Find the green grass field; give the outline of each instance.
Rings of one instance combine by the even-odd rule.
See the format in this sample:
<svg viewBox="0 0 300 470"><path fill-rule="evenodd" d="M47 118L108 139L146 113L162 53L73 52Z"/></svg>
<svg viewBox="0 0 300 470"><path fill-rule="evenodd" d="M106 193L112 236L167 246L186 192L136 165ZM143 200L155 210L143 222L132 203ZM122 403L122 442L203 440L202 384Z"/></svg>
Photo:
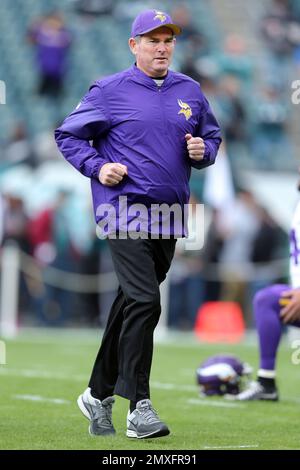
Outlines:
<svg viewBox="0 0 300 470"><path fill-rule="evenodd" d="M7 364L0 366L1 394L0 449L80 449L129 450L214 449L300 449L299 430L300 402L300 367L291 363L292 350L286 343L281 346L278 363L278 371L281 400L277 403L254 402L240 403L230 403L220 398L200 399L195 381L195 371L200 362L208 356L216 353L227 352L232 353L256 367L258 355L256 345L205 345L198 343L190 337L183 336L163 344L156 345L152 371L152 402L162 418L167 422L172 432L165 438L142 440L128 439L125 434L126 426L127 400L117 397L114 409L114 422L117 432L115 437L92 437L87 434L88 422L77 408L76 399L86 386L98 346L99 339L95 333L59 331L51 331L47 333L24 332L15 340L6 342Z"/></svg>

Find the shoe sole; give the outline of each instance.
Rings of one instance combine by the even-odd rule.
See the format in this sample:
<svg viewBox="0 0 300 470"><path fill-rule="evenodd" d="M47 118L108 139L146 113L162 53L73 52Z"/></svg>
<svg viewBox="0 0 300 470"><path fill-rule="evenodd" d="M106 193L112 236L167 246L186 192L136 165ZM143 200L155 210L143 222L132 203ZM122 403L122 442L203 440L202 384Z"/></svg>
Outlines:
<svg viewBox="0 0 300 470"><path fill-rule="evenodd" d="M77 403L79 408L84 416L89 420L91 420L91 417L89 412L85 406L83 402L83 395L80 395L77 400Z"/></svg>
<svg viewBox="0 0 300 470"><path fill-rule="evenodd" d="M223 396L226 400L233 401L243 402L258 401L270 401L275 402L279 401L279 395L275 394L270 396L271 395L262 395L258 397L245 399L239 399L238 396L234 395L227 394Z"/></svg>
<svg viewBox="0 0 300 470"><path fill-rule="evenodd" d="M156 438L166 436L170 434L170 430L168 428L164 428L162 429L145 435L138 435L135 431L131 430L127 430L126 435L127 437L132 438L143 439L152 438Z"/></svg>
<svg viewBox="0 0 300 470"><path fill-rule="evenodd" d="M269 395L268 395L265 394L258 397L248 399L244 399L238 400L236 401L269 401L274 402L279 401L279 397L277 394Z"/></svg>
<svg viewBox="0 0 300 470"><path fill-rule="evenodd" d="M277 401L279 401L279 397L278 396L276 397L271 398L267 397L263 397L259 399L262 401L274 401L272 402Z"/></svg>
<svg viewBox="0 0 300 470"><path fill-rule="evenodd" d="M82 397L83 399L83 395L80 395L77 400L77 403L80 410L85 417L90 421L91 421L91 417L86 407L85 407ZM95 436L96 435L91 432L91 426L90 424L88 429L91 436Z"/></svg>

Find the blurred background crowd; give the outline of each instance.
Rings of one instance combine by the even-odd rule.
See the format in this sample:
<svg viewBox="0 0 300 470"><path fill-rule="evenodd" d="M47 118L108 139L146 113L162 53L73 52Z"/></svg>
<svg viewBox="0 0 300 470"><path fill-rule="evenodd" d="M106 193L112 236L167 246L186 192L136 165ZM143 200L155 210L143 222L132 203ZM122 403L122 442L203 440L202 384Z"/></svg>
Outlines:
<svg viewBox="0 0 300 470"><path fill-rule="evenodd" d="M251 298L258 289L272 282L288 280L288 225L297 197L296 184L300 135L298 131L298 107L291 102L292 84L300 72L300 0L222 0L149 1L133 0L0 0L0 79L6 84L6 104L0 104L0 241L2 249L12 243L20 249L18 307L20 322L25 325L104 325L116 286L106 242L97 238L93 219L88 181L72 169L58 152L53 135L54 129L76 105L94 80L129 67L133 62L127 44L132 19L144 8L170 11L174 21L182 26L184 34L178 39L173 68L199 81L221 125L224 141L216 165L203 172L193 172L191 204L205 203L205 247L199 250L187 251L179 240L170 276L168 321L169 328L189 330L193 328L199 307L208 301L233 301L239 303L248 327L252 327Z"/></svg>

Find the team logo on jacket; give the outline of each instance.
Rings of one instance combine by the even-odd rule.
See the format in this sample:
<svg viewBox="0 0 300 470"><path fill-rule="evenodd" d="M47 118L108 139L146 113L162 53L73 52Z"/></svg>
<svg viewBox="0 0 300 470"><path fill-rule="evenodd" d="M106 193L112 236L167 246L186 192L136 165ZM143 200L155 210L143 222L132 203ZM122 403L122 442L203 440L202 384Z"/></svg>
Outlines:
<svg viewBox="0 0 300 470"><path fill-rule="evenodd" d="M155 12L156 14L154 18L154 20L159 19L161 22L162 24L165 20L166 22L166 14L165 16L164 12L158 11L156 10Z"/></svg>
<svg viewBox="0 0 300 470"><path fill-rule="evenodd" d="M182 114L185 116L186 120L189 120L192 115L192 110L190 106L186 103L179 99L177 101L181 109L180 110L178 113L178 114Z"/></svg>

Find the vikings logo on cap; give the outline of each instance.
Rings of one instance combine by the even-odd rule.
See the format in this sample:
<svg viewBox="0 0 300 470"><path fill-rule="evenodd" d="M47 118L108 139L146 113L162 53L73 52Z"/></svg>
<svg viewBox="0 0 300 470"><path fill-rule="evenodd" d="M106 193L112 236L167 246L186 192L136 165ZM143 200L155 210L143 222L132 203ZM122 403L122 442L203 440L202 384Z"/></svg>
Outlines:
<svg viewBox="0 0 300 470"><path fill-rule="evenodd" d="M155 11L156 15L154 16L154 20L159 19L162 23L166 21L166 16L164 12L159 11Z"/></svg>
<svg viewBox="0 0 300 470"><path fill-rule="evenodd" d="M172 30L173 34L177 35L181 34L181 27L174 23L171 17L165 12L153 9L142 11L136 18L132 24L131 37L139 36L150 32L161 27L161 26L165 26Z"/></svg>
<svg viewBox="0 0 300 470"><path fill-rule="evenodd" d="M185 116L186 120L189 120L192 115L192 110L190 106L186 103L179 99L177 101L181 109L180 110L178 113L178 114L182 114Z"/></svg>

